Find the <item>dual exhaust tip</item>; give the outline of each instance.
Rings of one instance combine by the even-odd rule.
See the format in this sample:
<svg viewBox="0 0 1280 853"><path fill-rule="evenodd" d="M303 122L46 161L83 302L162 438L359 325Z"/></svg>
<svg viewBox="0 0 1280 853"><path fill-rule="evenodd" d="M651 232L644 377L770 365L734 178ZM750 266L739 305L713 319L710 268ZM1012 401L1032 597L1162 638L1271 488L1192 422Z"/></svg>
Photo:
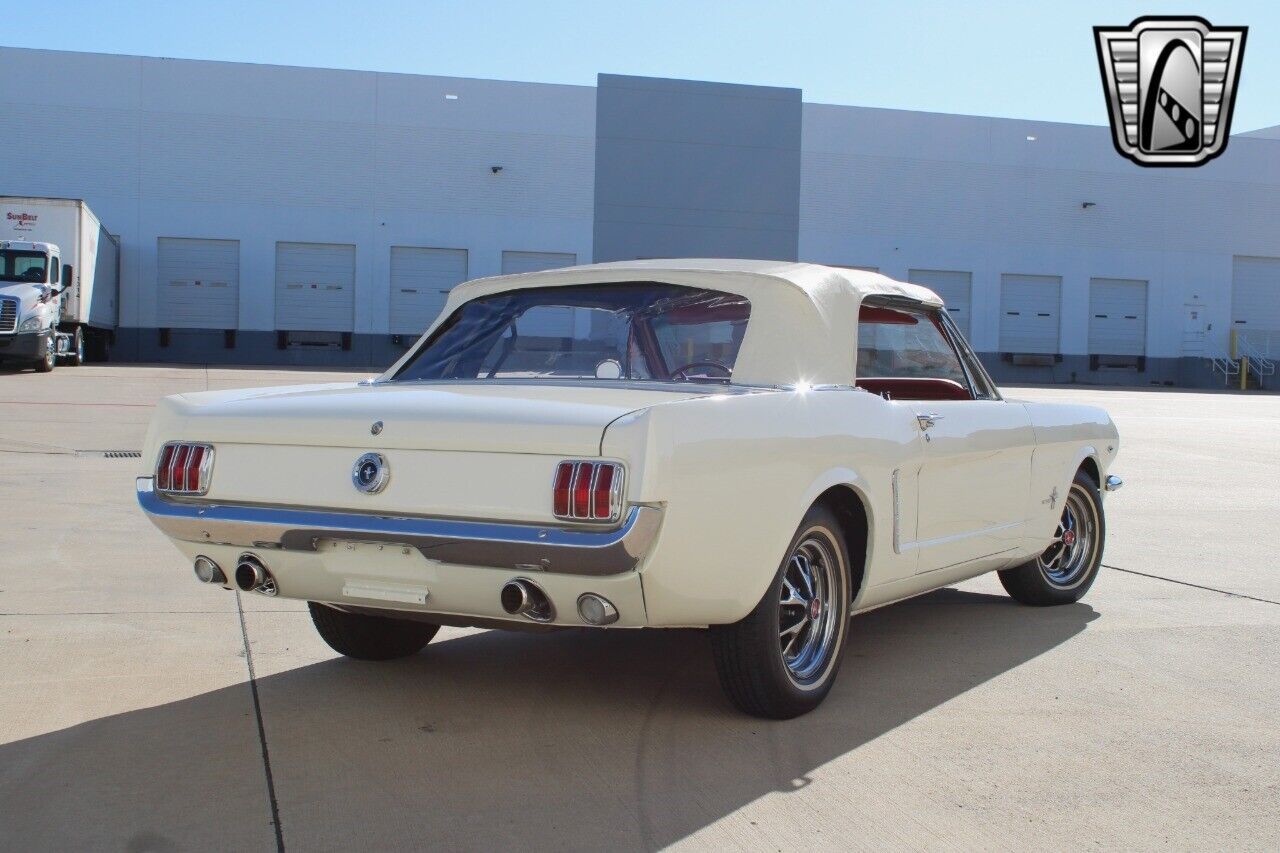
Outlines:
<svg viewBox="0 0 1280 853"><path fill-rule="evenodd" d="M505 612L514 616L519 615L541 624L555 620L555 609L550 599L538 585L525 578L517 578L507 582L501 589L500 602ZM619 614L615 606L607 599L594 593L584 593L577 599L577 610L582 619L589 624L601 626L612 624L618 620Z"/></svg>
<svg viewBox="0 0 1280 853"><path fill-rule="evenodd" d="M277 596L278 590L275 579L260 559L253 555L246 553L239 557L233 575L235 586L245 592L254 592L268 596ZM226 585L228 581L226 574L214 560L205 556L198 556L194 562L193 569L198 580L204 583Z"/></svg>
<svg viewBox="0 0 1280 853"><path fill-rule="evenodd" d="M549 598L542 589L532 582L521 577L507 582L502 588L500 594L500 602L505 612L511 615L523 616L535 622L552 622L555 617L555 610Z"/></svg>
<svg viewBox="0 0 1280 853"><path fill-rule="evenodd" d="M547 594L536 583L524 578L516 578L505 583L500 592L500 603L505 612L514 616L518 615L540 623L549 623L555 619L555 608ZM262 561L254 555L246 553L240 556L233 574L236 587L242 591L274 596L279 594L275 579ZM594 593L584 593L577 599L577 610L582 619L589 624L601 626L615 623L620 616L616 608L608 599ZM193 566L197 579L204 583L226 585L227 578L221 567L213 560L205 556L197 556Z"/></svg>

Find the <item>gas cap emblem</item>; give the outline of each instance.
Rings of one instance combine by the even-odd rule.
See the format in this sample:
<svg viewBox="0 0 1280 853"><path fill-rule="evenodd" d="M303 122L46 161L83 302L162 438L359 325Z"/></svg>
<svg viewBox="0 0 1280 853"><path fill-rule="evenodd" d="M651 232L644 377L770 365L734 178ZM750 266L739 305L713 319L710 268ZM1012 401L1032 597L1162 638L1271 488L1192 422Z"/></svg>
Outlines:
<svg viewBox="0 0 1280 853"><path fill-rule="evenodd" d="M374 422L371 426L370 431L372 435L376 436L380 434L383 430L383 422L380 420Z"/></svg>
<svg viewBox="0 0 1280 853"><path fill-rule="evenodd" d="M381 454L371 452L360 456L356 461L352 471L352 480L355 487L360 491L367 494L375 494L382 491L386 486L389 480L389 468L385 459Z"/></svg>

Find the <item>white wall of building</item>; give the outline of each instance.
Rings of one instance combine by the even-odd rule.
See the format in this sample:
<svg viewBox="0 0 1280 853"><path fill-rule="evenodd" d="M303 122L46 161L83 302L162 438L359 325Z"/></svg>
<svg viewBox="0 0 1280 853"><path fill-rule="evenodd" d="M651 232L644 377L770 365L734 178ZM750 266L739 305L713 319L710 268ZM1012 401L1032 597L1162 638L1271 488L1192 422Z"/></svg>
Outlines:
<svg viewBox="0 0 1280 853"><path fill-rule="evenodd" d="M800 260L876 267L889 276L905 279L910 269L958 270L973 273L971 339L978 351L999 352L1000 282L1002 274L1062 276L1062 353L1087 354L1090 278L1136 279L1149 282L1147 356L1161 358L1182 356L1185 306L1201 303L1209 314L1211 347L1225 351L1230 323L1233 255L1280 256L1280 140L1234 137L1225 156L1196 169L1141 169L1115 153L1108 128L815 104L805 104L800 229Z"/></svg>
<svg viewBox="0 0 1280 853"><path fill-rule="evenodd" d="M0 105L12 128L31 126L30 136L10 135L0 162L0 193L84 198L122 242L122 327L159 327L157 239L164 237L239 240L239 330L273 331L277 242L352 244L356 247L353 329L357 335L389 334L391 246L465 250L472 278L501 272L503 252L569 253L584 263L593 257L596 96L595 88L424 76L0 48ZM1225 354L1231 322L1233 257L1280 258L1280 139L1239 135L1223 157L1197 169L1143 169L1116 155L1107 128L815 104L803 105L798 259L875 269L904 280L912 269L971 273L970 336L979 352L999 352L1001 276L1009 274L1062 277L1060 352L1071 357L1088 353L1090 279L1148 281L1146 356L1163 360L1186 355L1186 318L1192 307L1211 325L1204 354Z"/></svg>
<svg viewBox="0 0 1280 853"><path fill-rule="evenodd" d="M273 330L276 241L354 244L356 248L355 333L384 333L388 330L390 246L467 249L472 277L499 273L503 250L567 252L591 258L595 105L594 88L437 77L0 48L0 107L16 129L30 116L30 139L9 138L0 166L0 186L5 194L84 198L122 242L122 326L156 327L157 238L172 237L240 240L240 330Z"/></svg>

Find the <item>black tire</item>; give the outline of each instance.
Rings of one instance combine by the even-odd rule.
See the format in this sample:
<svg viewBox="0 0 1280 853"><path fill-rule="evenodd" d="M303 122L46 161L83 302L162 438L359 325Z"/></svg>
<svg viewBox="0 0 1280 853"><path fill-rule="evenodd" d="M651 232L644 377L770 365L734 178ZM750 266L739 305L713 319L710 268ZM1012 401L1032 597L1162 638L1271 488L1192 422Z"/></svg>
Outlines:
<svg viewBox="0 0 1280 853"><path fill-rule="evenodd" d="M440 626L428 623L344 612L317 602L307 602L313 623L320 636L332 649L345 656L363 660L388 660L410 656L420 651L438 632Z"/></svg>
<svg viewBox="0 0 1280 853"><path fill-rule="evenodd" d="M1000 571L999 578L1007 593L1020 603L1033 606L1053 606L1078 602L1091 587L1100 569L1106 533L1105 516L1098 486L1088 474L1081 470L1076 474L1065 499L1055 542L1041 555L1017 567ZM1074 550L1077 546L1083 549L1077 557Z"/></svg>
<svg viewBox="0 0 1280 853"><path fill-rule="evenodd" d="M41 373L47 373L52 371L55 367L57 358L56 353L56 345L55 341L51 335L47 342L44 356L33 364L36 372Z"/></svg>
<svg viewBox="0 0 1280 853"><path fill-rule="evenodd" d="M747 714L770 719L790 719L815 709L830 691L839 668L847 640L852 592L850 588L850 563L838 519L832 511L821 505L811 508L802 521L768 590L752 612L738 623L710 627L713 655L721 686L734 705ZM795 555L808 553L809 560L819 552L804 550L815 542L830 560L828 589L817 593L819 616L815 622L809 606L784 604L784 590L795 587ZM804 645L815 635L822 642L811 661L812 669L797 673L800 655L789 666L784 651L783 619L789 621L803 611L806 624L795 635ZM814 576L822 574L821 568L815 564L811 571Z"/></svg>

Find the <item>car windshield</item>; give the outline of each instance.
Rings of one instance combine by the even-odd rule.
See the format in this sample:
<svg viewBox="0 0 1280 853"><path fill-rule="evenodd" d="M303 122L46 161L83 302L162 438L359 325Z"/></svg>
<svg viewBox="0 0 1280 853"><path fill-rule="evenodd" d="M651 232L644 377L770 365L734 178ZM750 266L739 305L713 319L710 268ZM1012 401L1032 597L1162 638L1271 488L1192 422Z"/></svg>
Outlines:
<svg viewBox="0 0 1280 853"><path fill-rule="evenodd" d="M25 250L0 250L0 280L14 282L45 283L47 259L43 252Z"/></svg>
<svg viewBox="0 0 1280 853"><path fill-rule="evenodd" d="M461 305L395 376L394 380L484 380L557 379L729 383L749 317L750 305L746 298L726 293L659 283L633 283L521 289L479 298Z"/></svg>

